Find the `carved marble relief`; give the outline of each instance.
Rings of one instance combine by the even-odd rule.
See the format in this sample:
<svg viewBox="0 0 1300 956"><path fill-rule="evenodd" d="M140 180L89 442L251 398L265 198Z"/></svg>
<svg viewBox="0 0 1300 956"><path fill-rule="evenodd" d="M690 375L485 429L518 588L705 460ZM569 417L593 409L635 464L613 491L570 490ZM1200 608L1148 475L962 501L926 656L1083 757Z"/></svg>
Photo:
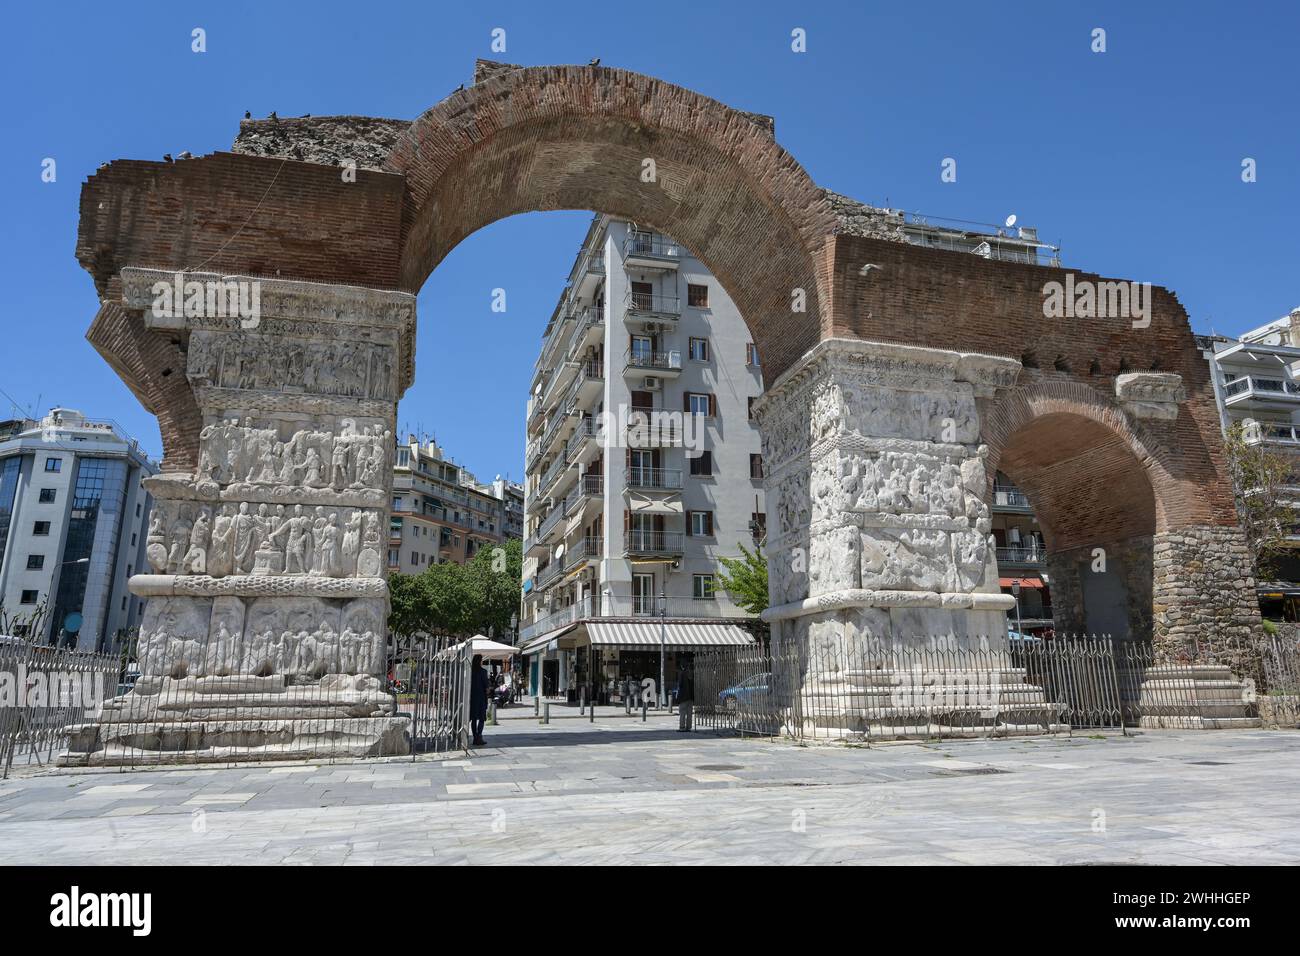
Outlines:
<svg viewBox="0 0 1300 956"><path fill-rule="evenodd" d="M381 343L335 340L324 341L254 333L195 332L191 337L188 354L188 377L192 383L230 389L284 391L362 399L396 400L396 386L393 346Z"/></svg>
<svg viewBox="0 0 1300 956"><path fill-rule="evenodd" d="M225 576L234 575L302 575L338 578L379 576L380 514L378 509L251 503L204 504L200 502L162 499L155 503L147 543L147 555L152 571L157 574Z"/></svg>
<svg viewBox="0 0 1300 956"><path fill-rule="evenodd" d="M225 420L205 426L201 432L198 483L215 482L218 486L251 487L274 487L289 497L296 492L326 489L336 491L384 488L387 477L386 466L392 455L392 431L379 424L358 424L352 419L343 419L337 433L326 425L295 429L287 438L281 438L281 428L275 423L259 426L247 418Z"/></svg>
<svg viewBox="0 0 1300 956"><path fill-rule="evenodd" d="M154 676L191 677L242 675L262 676L285 675L297 683L316 681L327 674L379 674L384 666L384 600L375 598L346 601L316 598L169 597L150 601L140 632L139 651L142 674Z"/></svg>

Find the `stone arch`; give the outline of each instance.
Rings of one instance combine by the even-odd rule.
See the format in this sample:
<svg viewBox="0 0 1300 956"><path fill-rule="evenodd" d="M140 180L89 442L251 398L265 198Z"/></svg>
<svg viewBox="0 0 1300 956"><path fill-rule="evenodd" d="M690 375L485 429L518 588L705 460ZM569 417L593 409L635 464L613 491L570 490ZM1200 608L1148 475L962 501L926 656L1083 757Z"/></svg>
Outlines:
<svg viewBox="0 0 1300 956"><path fill-rule="evenodd" d="M406 178L401 221L400 287L415 292L444 257L472 232L506 216L537 210L587 209L630 219L673 236L706 263L738 306L773 377L818 342L824 304L829 298L829 272L819 267L820 253L837 220L824 195L795 160L775 141L770 122L689 90L644 75L603 67L550 66L503 69L448 97L418 118L394 147L383 168ZM805 290L804 313L791 311L793 289ZM654 161L655 181L643 182L644 162Z"/></svg>
<svg viewBox="0 0 1300 956"><path fill-rule="evenodd" d="M1179 491L1163 461L1163 450L1125 411L1084 383L1056 379L1008 391L984 419L984 438L989 444L989 492L996 473L1004 473L1029 497L1047 549L1046 574L1051 589L1054 624L1061 633L1093 632L1149 641L1152 631L1153 548L1156 532L1166 530L1169 510L1165 502Z"/></svg>

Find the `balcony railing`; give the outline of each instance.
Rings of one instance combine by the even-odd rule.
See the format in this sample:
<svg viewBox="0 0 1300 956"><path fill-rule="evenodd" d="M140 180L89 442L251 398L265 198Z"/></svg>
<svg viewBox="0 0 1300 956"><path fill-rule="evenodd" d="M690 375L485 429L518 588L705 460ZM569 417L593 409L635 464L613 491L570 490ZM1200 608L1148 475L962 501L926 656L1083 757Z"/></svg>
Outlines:
<svg viewBox="0 0 1300 956"><path fill-rule="evenodd" d="M1248 393L1262 393L1269 397L1300 398L1300 383L1285 379L1269 378L1254 376L1243 376L1225 384L1225 396L1232 397Z"/></svg>
<svg viewBox="0 0 1300 956"><path fill-rule="evenodd" d="M536 585L539 589L548 585L557 578L562 570L562 565L560 561L554 559L538 572L536 576Z"/></svg>
<svg viewBox="0 0 1300 956"><path fill-rule="evenodd" d="M639 313L652 313L661 317L675 317L681 314L680 297L652 293L636 292L629 289L625 295L624 306L627 311Z"/></svg>
<svg viewBox="0 0 1300 956"><path fill-rule="evenodd" d="M1015 486L994 485L994 506L1026 508L1031 507L1027 496Z"/></svg>
<svg viewBox="0 0 1300 956"><path fill-rule="evenodd" d="M631 231L625 239L623 246L624 257L643 256L662 258L679 259L684 252L678 243L660 234L644 231Z"/></svg>
<svg viewBox="0 0 1300 956"><path fill-rule="evenodd" d="M590 536L582 539L566 551L563 559L565 571L570 570L579 564L591 559L599 558L602 554L602 538Z"/></svg>
<svg viewBox="0 0 1300 956"><path fill-rule="evenodd" d="M1255 422L1245 428L1244 437L1247 442L1253 444L1261 442L1274 442L1290 444L1300 444L1300 432L1294 426L1275 423Z"/></svg>
<svg viewBox="0 0 1300 956"><path fill-rule="evenodd" d="M569 516L579 509L586 499L600 496L603 491L603 475L597 474L588 474L582 476L576 488L569 494L564 503L564 513Z"/></svg>
<svg viewBox="0 0 1300 956"><path fill-rule="evenodd" d="M625 353L625 368L642 369L681 370L681 356L679 350L665 351L653 351L648 349L632 348Z"/></svg>
<svg viewBox="0 0 1300 956"><path fill-rule="evenodd" d="M550 531L555 527L563 516L564 512L563 508L558 506L553 508L543 520L538 530L537 535L537 539L545 539Z"/></svg>
<svg viewBox="0 0 1300 956"><path fill-rule="evenodd" d="M670 532L639 530L625 531L625 550L628 555L643 554L670 555L683 554L685 534L679 532Z"/></svg>
<svg viewBox="0 0 1300 956"><path fill-rule="evenodd" d="M680 491L683 486L683 474L681 470L666 469L649 467L632 466L626 469L626 483L629 488Z"/></svg>
<svg viewBox="0 0 1300 956"><path fill-rule="evenodd" d="M1041 566L1045 559L1045 552L1039 548L1013 547L1000 547L996 549L998 564L1015 564Z"/></svg>

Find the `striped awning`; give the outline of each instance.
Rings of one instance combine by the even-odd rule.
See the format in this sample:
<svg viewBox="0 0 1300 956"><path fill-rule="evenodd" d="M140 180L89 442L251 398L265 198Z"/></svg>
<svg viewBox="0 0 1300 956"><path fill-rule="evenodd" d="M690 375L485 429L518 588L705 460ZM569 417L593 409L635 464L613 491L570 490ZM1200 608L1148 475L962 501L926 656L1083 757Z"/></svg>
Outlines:
<svg viewBox="0 0 1300 956"><path fill-rule="evenodd" d="M664 646L677 649L706 647L748 645L755 643L752 635L736 624L716 623L673 622L662 625ZM586 629L592 645L628 649L649 650L658 649L661 644L661 625L657 622L645 621L609 622L587 622Z"/></svg>

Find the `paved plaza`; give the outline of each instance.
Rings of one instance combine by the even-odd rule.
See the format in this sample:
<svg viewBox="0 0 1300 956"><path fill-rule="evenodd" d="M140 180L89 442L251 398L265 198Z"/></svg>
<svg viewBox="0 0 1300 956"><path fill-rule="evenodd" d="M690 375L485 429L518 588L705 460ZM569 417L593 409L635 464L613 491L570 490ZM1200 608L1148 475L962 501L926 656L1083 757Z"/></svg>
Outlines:
<svg viewBox="0 0 1300 956"><path fill-rule="evenodd" d="M541 726L528 707L513 707L488 734L488 746L473 753L350 763L64 772L24 768L0 785L0 845L5 863L222 864L598 863L1163 864L1300 863L1300 735L1283 732L1149 732L1144 734L881 744L867 748L676 733L676 717L631 718L602 715L594 724L567 715Z"/></svg>

